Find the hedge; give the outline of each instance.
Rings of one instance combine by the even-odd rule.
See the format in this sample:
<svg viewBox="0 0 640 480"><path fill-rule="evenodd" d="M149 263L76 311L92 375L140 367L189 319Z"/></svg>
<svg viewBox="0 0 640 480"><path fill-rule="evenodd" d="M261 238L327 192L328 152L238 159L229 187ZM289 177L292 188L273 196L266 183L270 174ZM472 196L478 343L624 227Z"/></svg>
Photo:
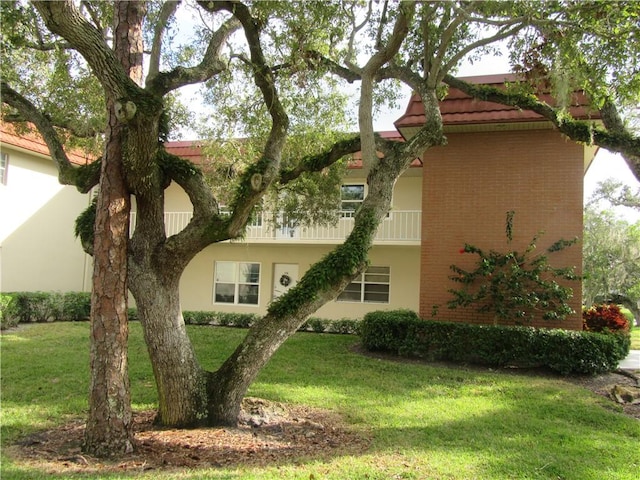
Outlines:
<svg viewBox="0 0 640 480"><path fill-rule="evenodd" d="M59 321L73 321L86 320L90 317L91 303L91 294L87 292L13 292L0 294L0 329L13 327L20 323ZM215 325L248 328L260 318L259 314L204 311L183 311L184 322L189 325ZM307 331L346 334L358 334L360 320L346 319L331 320L313 317L309 319L300 327L299 331ZM128 320L138 320L137 308L128 308Z"/></svg>
<svg viewBox="0 0 640 480"><path fill-rule="evenodd" d="M13 292L0 294L0 329L9 328L19 323L42 322L66 320L74 321L89 319L91 304L91 294L87 292L39 292Z"/></svg>
<svg viewBox="0 0 640 480"><path fill-rule="evenodd" d="M539 329L521 326L510 327L442 322L421 319L414 312L401 310L396 311L373 312L364 316L360 333L363 346L370 351L387 351L401 356L422 358L432 361L448 361L497 367L511 366L524 368L545 367L562 374L597 374L616 370L619 362L627 356L630 348L630 336L624 333L600 333L554 329Z"/></svg>

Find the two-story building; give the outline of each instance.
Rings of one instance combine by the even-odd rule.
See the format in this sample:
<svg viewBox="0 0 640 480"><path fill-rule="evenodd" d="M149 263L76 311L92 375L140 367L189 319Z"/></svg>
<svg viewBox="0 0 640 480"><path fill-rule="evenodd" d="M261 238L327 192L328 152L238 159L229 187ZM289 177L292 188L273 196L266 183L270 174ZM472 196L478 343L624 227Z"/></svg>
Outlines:
<svg viewBox="0 0 640 480"><path fill-rule="evenodd" d="M535 113L473 99L453 88L441 104L448 145L427 150L396 183L390 213L381 223L370 256L370 267L335 300L324 306L315 315L326 318L360 318L371 310L407 308L429 319L436 305L440 319L470 322L492 322L469 310L448 310L444 304L450 297L449 289L456 286L449 278L451 264L471 268L475 259L459 253L465 242L496 251L507 248L504 232L505 212L515 210L514 241L508 248L523 248L535 234L545 231L539 242L540 251L560 238L582 237L582 178L596 151L565 138ZM264 212L248 227L245 239L208 246L186 268L181 283L182 309L265 313L269 302L293 286L306 270L345 238L353 226L353 212L367 194L366 172L354 161L341 188L342 204L334 227L274 227L269 219L278 212ZM19 219L3 230L1 266L2 290L86 290L90 288L90 264L73 235L73 221L90 201L71 188L58 186L58 196L42 195L34 212L18 214ZM46 169L50 183L57 183L54 167L45 154L17 144L15 137L6 134L3 126L2 151L9 158L4 169L7 180L0 188L0 210L4 225L5 211L23 209L23 202L45 191L32 189L28 181L12 186L13 169ZM187 195L174 183L167 189L165 221L168 235L180 231L191 218L191 205ZM405 114L396 122L397 132L382 132L388 137L408 138L425 120L420 98L411 97ZM171 142L166 146L171 152L198 163L203 155L198 142ZM543 325L580 329L581 286L578 280L571 285L575 293L571 306L579 313L559 324L539 323ZM574 266L580 274L582 261L580 244L554 255L559 266ZM570 111L578 118L589 118L583 97L577 95ZM503 85L506 75L466 79L478 83ZM24 189L23 198L3 196L3 189ZM59 204L57 197L64 197L69 204ZM135 229L135 211L130 222Z"/></svg>

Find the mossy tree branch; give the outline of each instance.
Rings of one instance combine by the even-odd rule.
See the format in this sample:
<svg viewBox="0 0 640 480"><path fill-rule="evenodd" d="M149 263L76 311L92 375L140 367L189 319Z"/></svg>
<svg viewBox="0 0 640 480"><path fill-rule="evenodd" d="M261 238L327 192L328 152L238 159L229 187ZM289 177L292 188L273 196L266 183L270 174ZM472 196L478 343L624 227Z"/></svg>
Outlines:
<svg viewBox="0 0 640 480"><path fill-rule="evenodd" d="M43 138L50 152L51 157L58 169L58 179L61 184L75 186L81 193L86 193L99 183L100 171L100 162L95 162L82 166L74 166L65 151L62 142L51 121L33 103L9 86L6 82L2 81L0 85L0 92L3 102L17 110L24 119L34 124Z"/></svg>
<svg viewBox="0 0 640 480"><path fill-rule="evenodd" d="M482 85L471 84L447 74L443 81L448 85L459 90L477 99L516 107L537 113L549 121L562 133L574 141L590 145L595 145L605 148L609 151L622 154L630 165L636 178L640 181L640 138L623 128L621 122L606 118L612 118L611 108L612 104L606 105L602 115L606 129L601 128L591 122L582 121L574 119L565 112L551 106L541 101L534 95L502 90L498 88Z"/></svg>

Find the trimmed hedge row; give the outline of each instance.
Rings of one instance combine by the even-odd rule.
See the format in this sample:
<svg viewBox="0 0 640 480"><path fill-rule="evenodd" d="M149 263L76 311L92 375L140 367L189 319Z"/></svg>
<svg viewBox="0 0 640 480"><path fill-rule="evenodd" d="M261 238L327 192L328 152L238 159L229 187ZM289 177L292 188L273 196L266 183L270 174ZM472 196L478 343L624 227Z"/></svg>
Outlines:
<svg viewBox="0 0 640 480"><path fill-rule="evenodd" d="M421 319L412 310L373 312L365 315L360 332L363 346L372 351L386 351L402 356L500 367L512 366L525 368L546 367L562 374L597 374L616 370L619 362L627 356L630 348L630 336L624 333L599 333L562 330L558 329L539 329L521 326L513 327L481 325L430 321Z"/></svg>
<svg viewBox="0 0 640 480"><path fill-rule="evenodd" d="M215 312L211 311L184 311L183 316L185 323L189 325L208 325L225 326L243 328L249 328L262 317L256 314L246 313ZM299 328L299 331L311 331L319 333L357 334L359 330L360 320L344 319L334 320L311 317Z"/></svg>
<svg viewBox="0 0 640 480"><path fill-rule="evenodd" d="M13 292L0 294L0 330L13 327L20 323L60 321L75 321L86 320L90 317L91 303L91 294L87 292ZM248 328L261 317L256 314L201 311L183 311L184 322L189 325L207 325L228 326L242 328ZM311 331L321 333L358 334L360 320L345 319L333 320L311 317L300 327L299 331ZM137 310L129 307L128 314L130 320L138 320Z"/></svg>
<svg viewBox="0 0 640 480"><path fill-rule="evenodd" d="M0 294L0 329L8 328L21 323L56 321L64 320L75 321L88 319L90 315L91 303L91 294L87 292L13 292Z"/></svg>

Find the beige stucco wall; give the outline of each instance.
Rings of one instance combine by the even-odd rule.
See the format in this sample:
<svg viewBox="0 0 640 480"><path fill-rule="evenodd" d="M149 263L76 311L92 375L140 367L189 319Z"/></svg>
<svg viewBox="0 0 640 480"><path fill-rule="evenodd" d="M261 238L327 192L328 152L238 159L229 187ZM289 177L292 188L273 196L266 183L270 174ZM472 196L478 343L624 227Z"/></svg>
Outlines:
<svg viewBox="0 0 640 480"><path fill-rule="evenodd" d="M202 310L207 311L265 313L273 294L273 269L275 263L298 264L300 277L313 264L329 252L332 247L327 245L262 245L241 243L211 245L194 258L183 275L180 287L182 306L183 310ZM325 318L360 318L369 311L386 309L409 308L417 311L419 296L419 263L420 255L418 246L375 246L370 253L371 266L390 266L390 304L343 302L331 302L318 311L314 316ZM214 303L213 293L214 283L214 266L216 261L234 261L260 263L260 297L258 306L239 306Z"/></svg>
<svg viewBox="0 0 640 480"><path fill-rule="evenodd" d="M2 151L9 154L9 165L7 185L0 185L0 290L5 291L37 290L52 291L81 291L90 287L90 257L84 254L78 240L74 238L74 222L79 213L87 207L90 196L81 194L73 187L63 186L58 183L56 170L50 158L16 149L3 143Z"/></svg>

